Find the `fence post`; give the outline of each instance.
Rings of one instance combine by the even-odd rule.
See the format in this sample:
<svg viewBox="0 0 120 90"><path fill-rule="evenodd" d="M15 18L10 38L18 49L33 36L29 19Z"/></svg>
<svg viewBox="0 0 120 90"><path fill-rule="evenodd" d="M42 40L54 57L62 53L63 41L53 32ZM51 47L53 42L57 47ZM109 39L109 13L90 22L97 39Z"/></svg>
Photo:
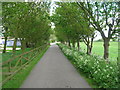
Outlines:
<svg viewBox="0 0 120 90"><path fill-rule="evenodd" d="M8 62L8 71L10 74L11 70L11 62Z"/></svg>
<svg viewBox="0 0 120 90"><path fill-rule="evenodd" d="M20 66L22 66L22 56L20 56Z"/></svg>

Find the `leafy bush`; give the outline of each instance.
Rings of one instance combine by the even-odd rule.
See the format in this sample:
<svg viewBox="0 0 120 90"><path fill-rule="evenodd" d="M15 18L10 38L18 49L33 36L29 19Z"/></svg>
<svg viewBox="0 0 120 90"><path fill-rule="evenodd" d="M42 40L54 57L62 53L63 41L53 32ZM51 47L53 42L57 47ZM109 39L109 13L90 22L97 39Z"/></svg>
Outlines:
<svg viewBox="0 0 120 90"><path fill-rule="evenodd" d="M63 44L59 44L59 46L67 57L71 60L77 69L84 72L88 77L93 79L99 87L100 88L117 88L119 84L118 77L118 68L117 64L109 63L107 63L104 59L94 55L90 55L84 54L86 53L82 51L78 51L72 48L72 49Z"/></svg>

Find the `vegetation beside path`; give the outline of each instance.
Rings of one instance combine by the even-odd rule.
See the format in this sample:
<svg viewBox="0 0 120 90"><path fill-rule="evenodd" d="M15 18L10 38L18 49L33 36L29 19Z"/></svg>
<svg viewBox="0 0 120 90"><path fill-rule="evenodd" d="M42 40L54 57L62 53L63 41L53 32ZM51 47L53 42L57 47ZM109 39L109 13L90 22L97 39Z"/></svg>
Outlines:
<svg viewBox="0 0 120 90"><path fill-rule="evenodd" d="M41 57L42 57L49 47L49 46L43 50L36 58L33 58L35 59L31 62L24 68L20 71L10 80L4 85L3 86L2 88L20 88L20 86L21 86L23 82L29 74L36 64L37 64Z"/></svg>
<svg viewBox="0 0 120 90"><path fill-rule="evenodd" d="M89 79L89 77L92 81L90 83L90 81L87 83L93 84L94 81L95 86L99 86L94 88L118 88L119 86L119 81L118 74L119 76L118 69L119 71L117 64L118 63L108 63L102 58L100 58L96 56L91 55L87 55L87 54L81 51L78 51L73 48L70 49L69 47L63 44L59 44L59 46L63 52L67 57L74 65L77 69L79 71L83 73L85 77Z"/></svg>

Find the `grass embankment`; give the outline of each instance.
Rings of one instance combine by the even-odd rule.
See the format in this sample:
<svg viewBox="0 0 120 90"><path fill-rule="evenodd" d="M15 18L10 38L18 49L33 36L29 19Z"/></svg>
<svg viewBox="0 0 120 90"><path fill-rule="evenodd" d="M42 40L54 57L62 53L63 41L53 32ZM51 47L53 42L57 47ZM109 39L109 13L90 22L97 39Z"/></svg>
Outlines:
<svg viewBox="0 0 120 90"><path fill-rule="evenodd" d="M93 55L88 55L84 52L80 51L78 51L73 48L72 49L66 46L67 45L59 44L60 47L63 52L76 68L80 73L88 82L91 86L91 87L96 88L117 88L119 85L119 77L118 79L119 71L118 73L119 67L118 69L117 63L114 63L110 61L110 63L107 63L106 60L103 59Z"/></svg>
<svg viewBox="0 0 120 90"><path fill-rule="evenodd" d="M117 60L118 54L118 42L110 42L109 51L109 58L112 60ZM101 56L103 56L104 51L103 42L93 42L93 46L92 53L93 54ZM84 50L85 50L86 53L86 44L85 46L84 42L80 42L81 49Z"/></svg>
<svg viewBox="0 0 120 90"><path fill-rule="evenodd" d="M49 47L49 46L46 48L35 58L24 68L20 71L10 80L4 85L3 86L2 88L20 88L20 86L21 86L23 82L29 74L33 68L44 54L47 50Z"/></svg>

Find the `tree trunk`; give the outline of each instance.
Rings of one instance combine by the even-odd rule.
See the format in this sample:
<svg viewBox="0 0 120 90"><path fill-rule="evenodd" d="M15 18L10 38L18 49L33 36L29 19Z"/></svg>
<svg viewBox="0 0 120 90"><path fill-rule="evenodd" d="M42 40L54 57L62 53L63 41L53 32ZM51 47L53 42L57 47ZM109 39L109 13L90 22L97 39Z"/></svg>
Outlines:
<svg viewBox="0 0 120 90"><path fill-rule="evenodd" d="M30 48L30 46L29 42L26 42L26 47L29 48Z"/></svg>
<svg viewBox="0 0 120 90"><path fill-rule="evenodd" d="M21 45L21 49L24 50L25 50L26 46L26 41L23 39L22 38Z"/></svg>
<svg viewBox="0 0 120 90"><path fill-rule="evenodd" d="M87 48L87 54L90 55L91 55L91 48L88 43Z"/></svg>
<svg viewBox="0 0 120 90"><path fill-rule="evenodd" d="M16 50L16 48L17 44L16 46L17 42L17 38L15 38L14 41L13 48L13 52L17 51Z"/></svg>
<svg viewBox="0 0 120 90"><path fill-rule="evenodd" d="M71 48L70 39L68 42L68 46Z"/></svg>
<svg viewBox="0 0 120 90"><path fill-rule="evenodd" d="M72 45L74 49L75 47L75 42L73 40Z"/></svg>
<svg viewBox="0 0 120 90"><path fill-rule="evenodd" d="M6 49L7 41L7 37L5 37L4 47L3 52L4 53L6 53Z"/></svg>
<svg viewBox="0 0 120 90"><path fill-rule="evenodd" d="M103 43L104 49L104 59L108 59L109 55L109 40L105 39L104 40L104 45Z"/></svg>
<svg viewBox="0 0 120 90"><path fill-rule="evenodd" d="M92 45L90 48L90 55L92 52Z"/></svg>
<svg viewBox="0 0 120 90"><path fill-rule="evenodd" d="M75 47L75 43L72 43L73 47L74 49Z"/></svg>
<svg viewBox="0 0 120 90"><path fill-rule="evenodd" d="M79 39L77 43L78 51L80 50L80 46Z"/></svg>

